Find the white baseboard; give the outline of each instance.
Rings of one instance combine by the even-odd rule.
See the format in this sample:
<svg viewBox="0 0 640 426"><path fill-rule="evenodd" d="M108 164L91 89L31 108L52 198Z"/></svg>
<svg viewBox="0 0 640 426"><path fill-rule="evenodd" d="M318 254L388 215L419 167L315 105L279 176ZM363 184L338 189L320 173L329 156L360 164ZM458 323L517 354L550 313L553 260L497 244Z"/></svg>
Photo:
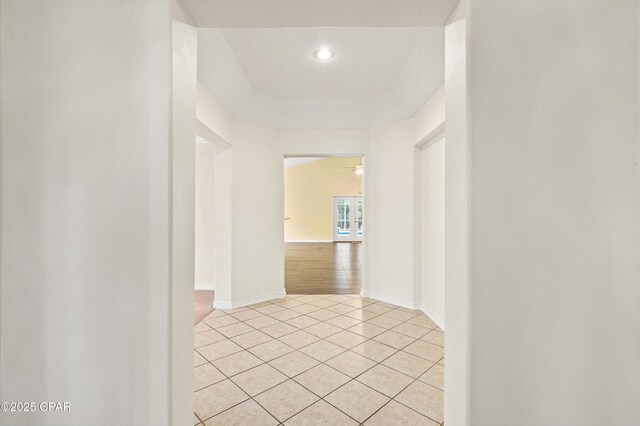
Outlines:
<svg viewBox="0 0 640 426"><path fill-rule="evenodd" d="M211 290L211 291L215 290L215 283L195 283L195 290L199 290L197 291L204 290Z"/></svg>
<svg viewBox="0 0 640 426"><path fill-rule="evenodd" d="M232 302L228 301L222 301L214 300L213 307L215 309L232 309Z"/></svg>
<svg viewBox="0 0 640 426"><path fill-rule="evenodd" d="M285 240L285 243L332 243L335 241L331 240Z"/></svg>
<svg viewBox="0 0 640 426"><path fill-rule="evenodd" d="M366 292L363 290L361 293L361 297L368 298L380 301L402 307L410 309L420 309L420 306L412 301L398 298L378 293Z"/></svg>
<svg viewBox="0 0 640 426"><path fill-rule="evenodd" d="M394 297L377 293L366 292L361 290L360 296L362 297L376 300L410 309L417 309L421 310L435 323L444 331L445 329L445 321L425 305Z"/></svg>
<svg viewBox="0 0 640 426"><path fill-rule="evenodd" d="M286 294L285 288L280 291L252 297L237 300L229 301L214 301L214 305L213 305L215 309L233 309L259 303L270 300L284 298Z"/></svg>
<svg viewBox="0 0 640 426"><path fill-rule="evenodd" d="M421 307L422 311L435 323L444 331L445 329L445 324L444 320L440 316L436 314L430 309L425 305L423 304Z"/></svg>

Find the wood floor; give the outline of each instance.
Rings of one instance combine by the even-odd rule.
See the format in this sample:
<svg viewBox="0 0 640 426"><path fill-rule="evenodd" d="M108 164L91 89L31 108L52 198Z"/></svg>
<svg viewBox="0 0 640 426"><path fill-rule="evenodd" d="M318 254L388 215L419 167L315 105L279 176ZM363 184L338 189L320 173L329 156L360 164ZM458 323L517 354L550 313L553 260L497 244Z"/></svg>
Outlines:
<svg viewBox="0 0 640 426"><path fill-rule="evenodd" d="M285 285L287 294L359 294L361 289L362 243L340 242L342 243L285 243Z"/></svg>

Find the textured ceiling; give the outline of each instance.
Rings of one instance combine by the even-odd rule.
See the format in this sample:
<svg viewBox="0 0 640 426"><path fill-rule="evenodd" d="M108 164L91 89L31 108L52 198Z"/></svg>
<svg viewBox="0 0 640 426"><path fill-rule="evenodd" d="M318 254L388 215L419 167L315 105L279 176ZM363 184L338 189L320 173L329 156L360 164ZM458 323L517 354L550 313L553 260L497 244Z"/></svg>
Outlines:
<svg viewBox="0 0 640 426"><path fill-rule="evenodd" d="M397 82L421 34L421 30L398 28L372 29L333 28L329 29L229 29L222 32L250 83L256 91L279 99L294 100L342 100L369 99L392 89ZM312 54L319 46L330 46L335 52L335 57L325 62L316 60Z"/></svg>
<svg viewBox="0 0 640 426"><path fill-rule="evenodd" d="M399 27L444 26L459 0L285 0L180 0L185 9L199 27L222 28L259 27L263 28L274 27Z"/></svg>
<svg viewBox="0 0 640 426"><path fill-rule="evenodd" d="M225 107L238 116L276 128L367 128L412 116L444 82L444 28L431 27L427 28L281 28L199 29L198 79ZM313 59L313 52L321 46L330 46L335 52L335 57L326 63Z"/></svg>

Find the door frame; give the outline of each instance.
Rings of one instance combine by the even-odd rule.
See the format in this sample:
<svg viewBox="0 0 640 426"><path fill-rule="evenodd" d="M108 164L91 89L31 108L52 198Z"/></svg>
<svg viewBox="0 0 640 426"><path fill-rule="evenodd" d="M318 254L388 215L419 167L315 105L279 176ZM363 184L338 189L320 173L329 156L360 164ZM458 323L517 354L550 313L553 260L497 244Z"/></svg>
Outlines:
<svg viewBox="0 0 640 426"><path fill-rule="evenodd" d="M446 132L449 147L456 146L459 151L454 157L450 148L446 153L447 174L455 178L457 189L446 189L447 207L455 207L450 215L456 220L447 222L446 239L446 271L455 273L448 274L445 283L448 345L445 350L447 383L445 387L445 418L447 423L469 424L469 420L470 334L469 330L470 316L470 279L469 266L470 240L469 209L470 175L469 170L468 87L468 19L452 18L453 22L446 25L445 49L446 53L446 82L449 89L446 93L446 114L449 124ZM348 140L343 143L329 143L319 136L313 136L303 143L286 143L281 152L285 157L348 157L360 156L365 160L370 148L362 144ZM368 263L370 238L363 241L362 294L366 294L368 289ZM371 230L367 195L369 181L367 172L363 177L363 188L364 228ZM186 404L185 395L181 397L174 391L170 398L170 409L193 411L193 405ZM193 315L193 300L173 307L181 316L189 312ZM181 359L172 364L171 370L174 377L179 377L180 367L188 365ZM171 317L171 325L179 336L183 332L176 318ZM158 388L156 400L163 400L164 381ZM171 206L182 207L170 199ZM187 398L191 399L193 392L190 388ZM193 337L193 331L190 327L187 334ZM284 245L284 226L281 239ZM462 16L469 15L463 9ZM324 152L313 156L312 152ZM455 171L449 165L455 165ZM164 362L164 358L155 364ZM228 290L232 289L229 281Z"/></svg>
<svg viewBox="0 0 640 426"><path fill-rule="evenodd" d="M334 152L320 151L323 154L314 153L310 150L307 152L308 146L299 148L285 148L282 153L283 157L282 162L282 189L284 194L284 159L289 158L312 158L361 157L363 169L362 182L363 220L363 229L369 229L370 218L367 213L368 200L367 196L369 183L367 168L367 151L350 151L337 147L333 148ZM369 288L369 283L368 279L369 275L368 267L369 263L369 248L370 238L364 238L362 244L363 253L362 262L362 278L361 295L366 294ZM284 247L285 236L284 235L284 224L282 227L282 243ZM318 146L324 146L324 140L318 140ZM282 198L282 211L284 219L284 197ZM282 261L284 265L284 248L283 253Z"/></svg>

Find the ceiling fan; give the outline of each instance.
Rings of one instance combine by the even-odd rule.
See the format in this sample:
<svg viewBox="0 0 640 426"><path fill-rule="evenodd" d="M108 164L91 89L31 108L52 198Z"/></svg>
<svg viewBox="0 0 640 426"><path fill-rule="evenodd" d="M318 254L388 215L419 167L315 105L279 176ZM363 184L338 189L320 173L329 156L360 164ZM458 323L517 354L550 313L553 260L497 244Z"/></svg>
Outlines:
<svg viewBox="0 0 640 426"><path fill-rule="evenodd" d="M362 166L362 161L360 158L360 163L356 166L354 167L350 166L344 167L342 168L349 169L359 175L362 175L364 171L363 164Z"/></svg>

